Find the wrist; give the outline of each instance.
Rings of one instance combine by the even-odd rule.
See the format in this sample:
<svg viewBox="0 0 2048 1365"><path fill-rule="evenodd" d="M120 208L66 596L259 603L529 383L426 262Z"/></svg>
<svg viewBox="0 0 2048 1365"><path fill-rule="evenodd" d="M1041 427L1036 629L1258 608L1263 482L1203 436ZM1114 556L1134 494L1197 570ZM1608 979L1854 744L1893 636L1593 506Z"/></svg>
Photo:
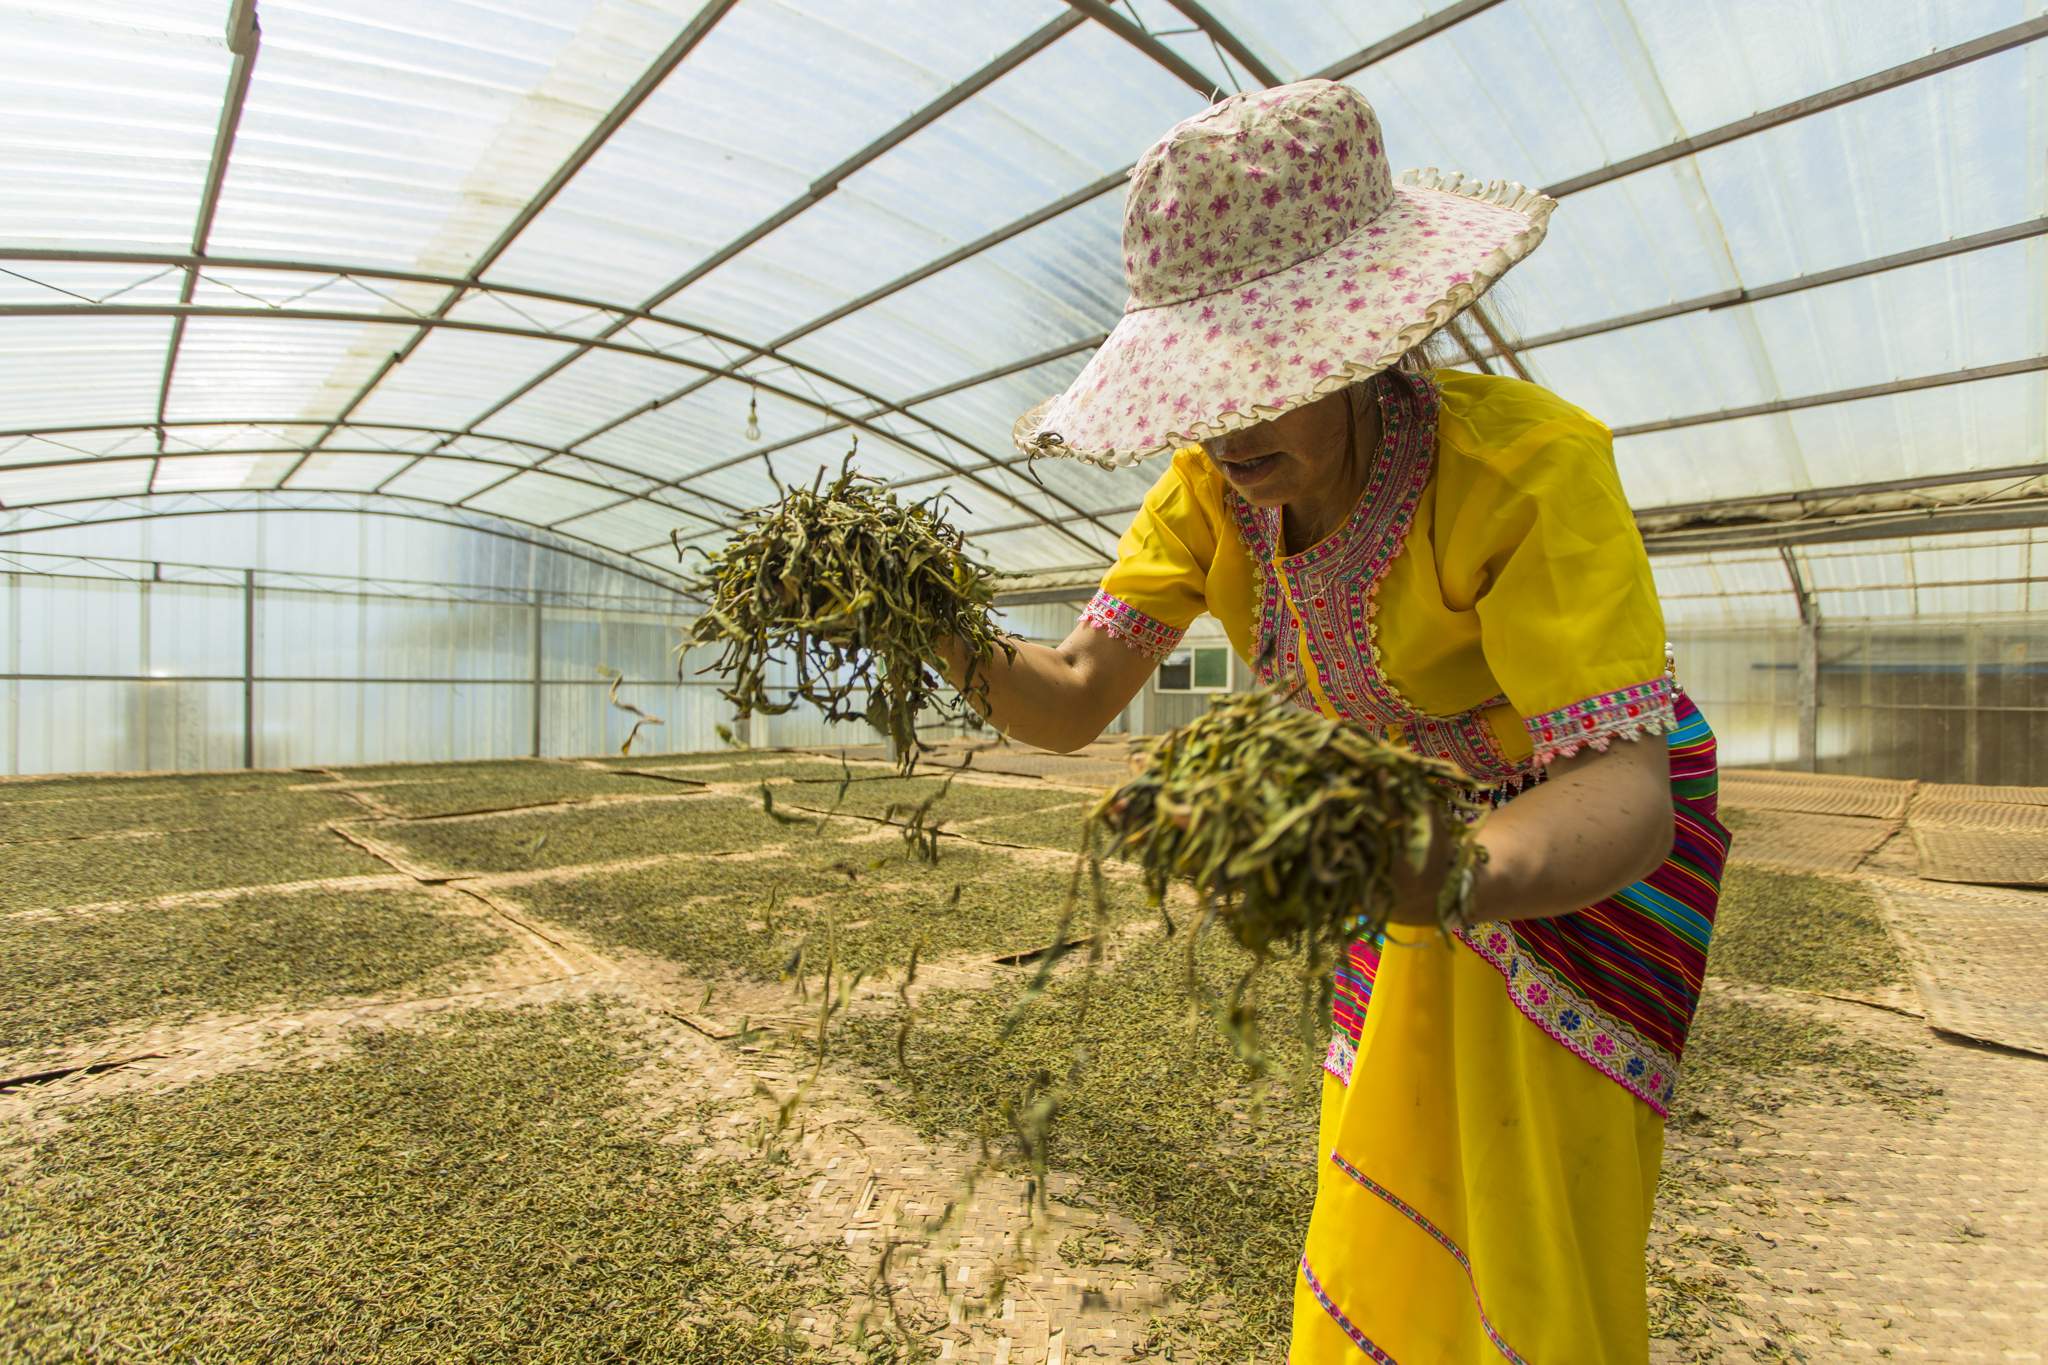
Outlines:
<svg viewBox="0 0 2048 1365"><path fill-rule="evenodd" d="M1487 920L1514 920L1522 917L1517 911L1526 908L1534 870L1527 847L1503 830L1490 839L1483 830L1479 843L1484 852L1474 871L1475 878L1470 921L1474 923Z"/></svg>
<svg viewBox="0 0 2048 1365"><path fill-rule="evenodd" d="M1482 854L1473 870L1474 883L1468 920L1475 923L1498 917L1502 907L1513 903L1517 875L1510 849L1501 847L1482 833L1478 841Z"/></svg>

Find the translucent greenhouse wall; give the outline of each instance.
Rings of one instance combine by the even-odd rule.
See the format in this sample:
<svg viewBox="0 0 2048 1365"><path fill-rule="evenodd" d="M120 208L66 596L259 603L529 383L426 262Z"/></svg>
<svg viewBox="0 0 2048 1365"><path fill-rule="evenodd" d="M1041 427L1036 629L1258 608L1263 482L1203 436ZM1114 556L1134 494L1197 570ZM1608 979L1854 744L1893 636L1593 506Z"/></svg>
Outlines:
<svg viewBox="0 0 2048 1365"><path fill-rule="evenodd" d="M666 722L641 731L636 754L716 749L735 717L692 656L679 674L673 649L688 614L684 598L586 563L459 529L298 514L268 514L36 536L40 550L0 553L0 773L182 770L616 753L634 718L608 704L609 673L622 672L621 697ZM1810 670L1815 683L1810 764L1819 771L1963 782L2048 785L2048 625L2035 614L1893 621L1823 617ZM1760 619L1766 603L1788 612L1783 593L1718 599L1757 611L1755 622L1673 624L1681 678L1716 726L1727 766L1802 768L1802 627L1796 618ZM872 745L882 738L862 723L830 725L801 710L742 726L745 738L761 746ZM1202 712L1206 694L1162 692L1151 683L1110 731L1159 733ZM1057 642L1073 627L1076 603L1009 608L1003 627L1027 638ZM203 569L176 557L210 551L231 563ZM1204 619L1190 638L1218 633Z"/></svg>
<svg viewBox="0 0 2048 1365"><path fill-rule="evenodd" d="M358 592L276 585L270 574L229 571L238 581L137 580L73 573L8 573L0 581L0 639L6 651L0 771L15 773L212 769L616 753L634 718L608 704L610 670L625 674L619 696L665 721L642 730L635 754L717 749L735 717L691 656L679 681L673 647L687 618L682 612L567 605L545 593L540 604L400 597L366 579ZM1955 782L2048 785L2048 622L2014 618L1951 623L1827 621L1820 630L1813 766L1820 771ZM1682 680L1715 726L1726 766L1801 768L1800 627L1795 623L1674 630ZM804 711L738 727L754 745L872 744L882 738L863 724L830 725ZM1156 733L1192 718L1207 706L1207 695L1162 692L1150 683L1113 732ZM1056 641L1073 621L1073 607L1055 604L1006 612L1006 626L1028 637Z"/></svg>
<svg viewBox="0 0 2048 1365"><path fill-rule="evenodd" d="M280 587L263 581L223 584L14 573L5 576L0 615L7 650L5 726L0 728L0 767L11 773L293 766L605 752L621 744L633 718L609 705L603 666L626 674L620 695L668 722L643 731L635 752L716 747L715 725L731 719L711 684L674 680L678 617L652 612L413 598Z"/></svg>
<svg viewBox="0 0 2048 1365"><path fill-rule="evenodd" d="M1824 621L1819 632L1813 768L1818 771L1894 778L2007 785L2048 785L2048 622L2016 617L1957 622ZM1681 679L1716 730L1724 766L1800 768L1800 627L1794 624L1750 627L1674 631Z"/></svg>
<svg viewBox="0 0 2048 1365"><path fill-rule="evenodd" d="M586 587L446 589L418 581L19 552L0 560L17 571L0 574L0 703L0 772L11 774L283 767L617 753L636 717L610 704L610 675L623 674L619 697L664 721L641 729L633 754L718 750L722 726L763 747L870 745L884 737L863 722L830 723L804 709L740 724L704 668L709 652L674 653L690 614L682 597L664 606L644 589L612 600ZM1005 613L1005 628L1031 638L1058 640L1072 626L1071 607L1033 607Z"/></svg>

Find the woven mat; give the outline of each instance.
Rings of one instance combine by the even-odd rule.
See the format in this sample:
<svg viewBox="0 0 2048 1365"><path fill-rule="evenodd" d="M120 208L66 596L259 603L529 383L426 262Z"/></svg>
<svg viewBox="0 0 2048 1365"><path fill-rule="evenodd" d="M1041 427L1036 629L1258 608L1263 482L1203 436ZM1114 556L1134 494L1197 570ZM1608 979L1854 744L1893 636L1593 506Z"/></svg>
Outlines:
<svg viewBox="0 0 2048 1365"><path fill-rule="evenodd" d="M1806 772L1788 769L1769 769L1728 768L1721 771L1723 781L1760 781L1815 788L1865 788L1873 790L1905 791L1916 785L1913 781L1833 773Z"/></svg>
<svg viewBox="0 0 2048 1365"><path fill-rule="evenodd" d="M2040 806L2048 806L2048 787L1994 786L1963 784L1943 784L1924 787L1924 791L1958 799Z"/></svg>
<svg viewBox="0 0 2048 1365"><path fill-rule="evenodd" d="M1920 876L1936 881L2022 886L2048 886L2048 831L2032 832L1978 828L1924 827L1916 825L1910 831L1920 858Z"/></svg>
<svg viewBox="0 0 2048 1365"><path fill-rule="evenodd" d="M1020 745L981 749L973 745L941 744L919 758L919 769L963 768L972 771L1045 778L1053 781L1091 787L1105 787L1122 782L1132 775L1130 752L1124 740L1102 741L1070 756ZM850 746L843 751L849 758L887 759L887 750L881 746ZM841 749L819 750L820 756L839 757Z"/></svg>
<svg viewBox="0 0 2048 1365"><path fill-rule="evenodd" d="M1895 830L1891 822L1867 818L1777 811L1740 823L1733 831L1732 857L1738 861L1767 864L1800 871L1854 872Z"/></svg>
<svg viewBox="0 0 2048 1365"><path fill-rule="evenodd" d="M1817 1365L2004 1365L2041 1358L2048 1335L2048 1179L2048 1066L2038 1058L1945 1042L1917 1020L1849 1005L1814 1005L1789 992L1745 998L1826 1020L1855 1042L1875 1045L1905 1061L1914 1083L1939 1087L1926 1116L1907 1119L1825 1088L1761 1115L1737 1137L1675 1125L1666 1134L1666 1172L1711 1169L1729 1183L1690 1198L1660 1195L1650 1245L1652 1265L1676 1265L1684 1282L1725 1288L1727 1317L1706 1339L1652 1341L1649 1359L1659 1365L1798 1360Z"/></svg>
<svg viewBox="0 0 2048 1365"><path fill-rule="evenodd" d="M2040 967L2048 958L2048 896L2016 892L2005 895L1957 894L1933 887L1915 888L1887 885L1882 889L1893 928L1907 945L1909 963L1930 1024L1953 1033L2048 1055L2048 975Z"/></svg>
<svg viewBox="0 0 2048 1365"><path fill-rule="evenodd" d="M1732 807L1895 820L1905 814L1913 791L1912 783L1828 775L1739 773L1723 775L1719 794L1722 802Z"/></svg>
<svg viewBox="0 0 2048 1365"><path fill-rule="evenodd" d="M1911 806L1908 823L1915 828L1954 828L2008 831L2048 835L2048 807L1955 798L1944 794L1923 793Z"/></svg>

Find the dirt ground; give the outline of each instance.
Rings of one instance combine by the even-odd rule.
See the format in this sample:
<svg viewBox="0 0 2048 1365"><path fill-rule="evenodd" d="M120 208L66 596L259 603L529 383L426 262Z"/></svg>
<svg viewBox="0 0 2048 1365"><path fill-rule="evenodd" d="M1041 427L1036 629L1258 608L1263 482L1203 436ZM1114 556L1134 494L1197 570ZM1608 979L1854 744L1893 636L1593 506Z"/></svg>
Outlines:
<svg viewBox="0 0 2048 1365"><path fill-rule="evenodd" d="M706 800L758 808L758 782L743 764L523 764L515 779L426 769L276 774L274 790L345 794L357 814L316 827L375 864L348 875L229 885L220 876L132 901L61 886L0 913L0 929L159 914L304 890L417 891L489 937L490 950L403 987L233 1008L194 1007L0 1052L0 1169L24 1179L32 1147L89 1105L173 1095L218 1078L339 1058L361 1031L414 1029L452 1011L605 998L622 1002L665 1061L634 1083L650 1113L726 1115L709 1151L773 1164L777 1186L805 1210L786 1232L793 1248L830 1248L845 1259L816 1311L797 1315L790 1330L829 1358L899 1358L849 1350L856 1324L942 1360L1055 1365L1084 1360L1219 1359L1227 1305L1159 1231L1068 1171L1047 1175L1051 1222L1034 1218L1029 1172L980 1170L973 1145L915 1131L852 1074L815 1066L802 1041L816 1028L822 1001L772 981L709 976L593 928L536 913L532 887L785 856L826 826L790 825L767 844L588 859L563 835L522 834L500 868L441 867L407 843L422 826L465 822L546 821L598 810L707 810ZM1681 1195L1664 1201L1652 1240L1652 1291L1676 1326L1653 1346L1653 1360L2040 1360L2048 1349L2048 1005L2048 895L2038 792L1968 791L1785 774L1736 774L1724 790L1745 864L1850 883L1873 894L1905 972L1898 983L1844 991L1710 979L1709 1004L1823 1025L1847 1058L1884 1057L1903 1099L1872 1101L1869 1076L1805 1073L1768 1094L1743 1092L1694 1125L1674 1123L1666 1153ZM1070 812L1129 762L1121 745L1067 760L1031 753L978 761L957 782L993 805L961 826L962 840L1012 827L1004 791L1043 811ZM1021 969L990 943L925 962L913 987L885 975L841 984L834 1009L878 1015L932 991L973 992ZM81 843L123 857L185 834L92 827L91 810L37 811L38 844ZM137 784L59 787L0 782L0 812L48 801L135 803ZM1057 890L1069 860L993 833L983 848ZM864 814L832 819L833 836L854 850L893 847L896 832ZM831 787L777 789L798 815ZM883 775L877 756L856 755L863 775ZM175 801L160 779L140 787ZM777 759L801 774L806 756Z"/></svg>

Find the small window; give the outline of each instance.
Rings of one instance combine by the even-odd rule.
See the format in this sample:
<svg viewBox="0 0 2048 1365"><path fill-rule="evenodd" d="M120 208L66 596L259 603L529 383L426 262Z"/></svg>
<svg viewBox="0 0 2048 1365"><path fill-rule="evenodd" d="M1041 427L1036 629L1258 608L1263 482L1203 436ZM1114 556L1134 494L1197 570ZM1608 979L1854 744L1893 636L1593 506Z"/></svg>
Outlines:
<svg viewBox="0 0 2048 1365"><path fill-rule="evenodd" d="M1162 692L1226 692L1230 685L1230 653L1227 646L1193 646L1175 650L1164 659L1156 675L1156 689Z"/></svg>

